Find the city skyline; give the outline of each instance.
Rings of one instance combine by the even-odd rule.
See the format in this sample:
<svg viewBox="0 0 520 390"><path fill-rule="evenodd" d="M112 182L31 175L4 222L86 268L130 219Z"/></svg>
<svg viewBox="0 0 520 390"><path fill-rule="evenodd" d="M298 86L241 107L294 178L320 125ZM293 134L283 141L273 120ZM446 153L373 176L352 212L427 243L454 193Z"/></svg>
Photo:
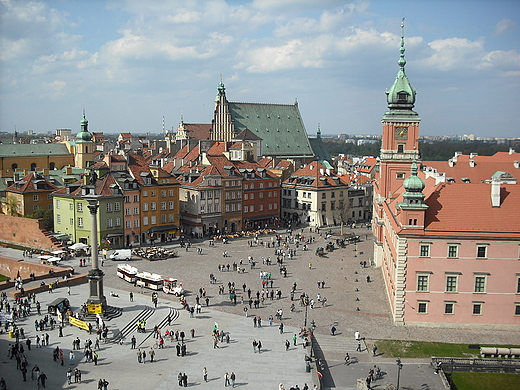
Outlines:
<svg viewBox="0 0 520 390"><path fill-rule="evenodd" d="M0 131L47 132L59 128L70 128L77 133L84 106L91 131L111 133L160 133L164 116L166 129L176 129L181 117L188 123L210 123L213 116L213 102L221 76L229 101L290 104L297 100L308 134L315 134L319 125L323 134L380 134L382 117L387 108L385 90L391 87L398 70L401 19L405 16L406 71L412 85L418 91L416 109L422 119L421 134L432 136L474 134L478 136L516 137L519 133L520 74L519 31L520 4L512 1L326 1L154 1L60 1L22 2L3 0L0 4Z"/></svg>

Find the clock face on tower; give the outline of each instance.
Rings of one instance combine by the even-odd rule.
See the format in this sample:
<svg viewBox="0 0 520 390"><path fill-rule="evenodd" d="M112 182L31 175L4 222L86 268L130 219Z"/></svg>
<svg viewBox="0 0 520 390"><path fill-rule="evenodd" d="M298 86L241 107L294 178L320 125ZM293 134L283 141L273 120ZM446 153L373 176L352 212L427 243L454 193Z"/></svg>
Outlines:
<svg viewBox="0 0 520 390"><path fill-rule="evenodd" d="M398 140L407 140L408 138L408 127L396 127L395 130L395 139Z"/></svg>

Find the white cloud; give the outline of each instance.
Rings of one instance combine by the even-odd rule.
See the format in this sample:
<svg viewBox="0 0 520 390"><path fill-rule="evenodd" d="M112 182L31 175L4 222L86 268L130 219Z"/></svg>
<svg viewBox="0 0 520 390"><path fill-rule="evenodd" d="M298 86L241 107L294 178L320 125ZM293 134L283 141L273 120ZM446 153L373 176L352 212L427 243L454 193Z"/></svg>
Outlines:
<svg viewBox="0 0 520 390"><path fill-rule="evenodd" d="M262 73L275 71L285 69L303 68L314 67L322 67L322 62L320 58L323 47L311 44L304 45L302 40L294 39L281 46L269 47L265 47L251 50L248 56L249 61L252 65L247 68L248 71L254 73L258 72Z"/></svg>
<svg viewBox="0 0 520 390"><path fill-rule="evenodd" d="M428 44L431 49L432 53L429 58L425 58L422 62L426 65L432 67L445 71L450 71L463 68L474 69L480 66L485 55L484 44L483 40L473 41L463 38L449 38L447 39L437 40L433 41Z"/></svg>
<svg viewBox="0 0 520 390"><path fill-rule="evenodd" d="M0 4L2 8L2 12L0 18L1 33L0 48L0 60L5 61L16 61L33 58L35 56L53 53L56 49L64 48L72 42L77 42L80 37L62 33L62 26L67 23L64 15L56 10L49 8L44 2L23 2L19 1L3 0Z"/></svg>
<svg viewBox="0 0 520 390"><path fill-rule="evenodd" d="M64 81L56 80L50 83L44 83L44 86L48 88L53 91L55 95L62 93L66 86L66 84Z"/></svg>
<svg viewBox="0 0 520 390"><path fill-rule="evenodd" d="M504 33L513 28L516 24L516 22L510 19L506 18L505 18L498 22L495 29L495 35L499 35Z"/></svg>
<svg viewBox="0 0 520 390"><path fill-rule="evenodd" d="M168 22L176 24L180 24L197 23L201 20L201 12L184 10L174 15L167 15L165 19Z"/></svg>

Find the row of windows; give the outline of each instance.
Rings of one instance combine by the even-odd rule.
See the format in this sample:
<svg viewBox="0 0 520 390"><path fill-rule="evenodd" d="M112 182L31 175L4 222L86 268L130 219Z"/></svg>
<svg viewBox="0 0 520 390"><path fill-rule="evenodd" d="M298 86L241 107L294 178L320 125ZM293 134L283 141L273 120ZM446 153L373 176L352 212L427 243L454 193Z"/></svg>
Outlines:
<svg viewBox="0 0 520 390"><path fill-rule="evenodd" d="M109 228L116 227L120 227L121 225L121 218L117 217L115 218L107 218L106 221L106 227ZM77 227L79 228L83 228L84 226L84 220L82 217L78 217L77 220ZM57 214L57 223L60 224L62 223L60 214ZM69 221L69 225L74 225L74 218L70 218Z"/></svg>
<svg viewBox="0 0 520 390"><path fill-rule="evenodd" d="M168 202L161 202L160 207L161 210L168 210L166 209L173 210L174 208L174 201L170 201ZM146 212L150 210L153 211L157 210L157 203L155 202L151 202L150 205L150 209L148 203L143 203L143 211ZM138 214L138 207L134 208L134 214ZM130 215L129 213L130 209L126 209L126 215Z"/></svg>
<svg viewBox="0 0 520 390"><path fill-rule="evenodd" d="M487 252L488 248L488 244L477 244L476 251L476 258L487 258L488 254ZM420 244L419 257L431 257L431 244ZM450 258L458 258L459 244L453 244L448 246L447 257Z"/></svg>
<svg viewBox="0 0 520 390"><path fill-rule="evenodd" d="M484 274L474 274L473 293L485 293L487 288L487 281L488 275ZM417 292L430 292L430 273L417 273ZM445 292L458 292L459 274L446 274L445 285ZM520 275L518 275L516 285L516 293L520 295Z"/></svg>
<svg viewBox="0 0 520 390"><path fill-rule="evenodd" d="M454 315L457 302L455 301L444 301L444 314L450 315ZM483 315L484 302L473 302L471 307L472 315ZM429 301L418 301L417 308L417 312L420 314L428 314ZM520 316L520 303L516 302L514 309L514 316Z"/></svg>
<svg viewBox="0 0 520 390"><path fill-rule="evenodd" d="M128 220L126 221L125 222L125 228L128 229L132 228L132 221ZM135 219L134 221L133 219L133 226L134 228L138 228L139 226L139 219Z"/></svg>
<svg viewBox="0 0 520 390"><path fill-rule="evenodd" d="M249 183L251 184L244 184L244 188L245 190L250 189L254 189L255 187L254 183ZM263 189L264 187L264 183L258 183L259 186L258 187L259 189ZM268 182L268 188L272 188L273 187L273 183L272 182Z"/></svg>
<svg viewBox="0 0 520 390"><path fill-rule="evenodd" d="M205 199L211 199L213 198L218 199L220 196L220 191L216 190L214 191L201 191L200 194L200 199L204 200Z"/></svg>
<svg viewBox="0 0 520 390"><path fill-rule="evenodd" d="M244 199L246 200L255 198L255 194L253 193L245 193L244 195ZM269 191L268 193L267 191L268 198L270 198L275 197L276 199L278 193L275 191ZM263 199L264 198L264 194L263 192L259 192L258 195L259 199Z"/></svg>
<svg viewBox="0 0 520 390"><path fill-rule="evenodd" d="M218 204L208 204L206 205L201 205L200 208L200 213L202 214L207 213L220 212L220 205ZM237 205L239 206L238 208L240 211L240 204Z"/></svg>
<svg viewBox="0 0 520 390"><path fill-rule="evenodd" d="M251 206L244 206L244 213L253 212L255 212L255 206L253 205L249 205ZM269 203L268 206L268 210L277 210L277 203ZM259 204L258 207L258 211L264 211L264 206L263 204Z"/></svg>
<svg viewBox="0 0 520 390"><path fill-rule="evenodd" d="M149 217L144 215L143 220L143 224L144 226L157 224L157 216L153 215ZM172 222L174 222L174 214L170 214L166 215L167 214L162 214L161 217L161 223ZM135 220L134 223L134 227L138 227L136 225L137 220ZM128 222L127 225L128 227Z"/></svg>

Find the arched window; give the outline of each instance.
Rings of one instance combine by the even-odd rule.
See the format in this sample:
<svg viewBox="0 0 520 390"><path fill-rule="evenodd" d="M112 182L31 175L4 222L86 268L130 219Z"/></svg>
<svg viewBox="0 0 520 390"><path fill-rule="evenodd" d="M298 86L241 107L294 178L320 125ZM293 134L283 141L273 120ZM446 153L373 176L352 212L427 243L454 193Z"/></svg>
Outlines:
<svg viewBox="0 0 520 390"><path fill-rule="evenodd" d="M13 163L11 167L12 167L13 171L14 170L18 168L18 164L14 163Z"/></svg>
<svg viewBox="0 0 520 390"><path fill-rule="evenodd" d="M31 167L30 169L31 171L35 171L36 169L37 164L35 163L31 163Z"/></svg>
<svg viewBox="0 0 520 390"><path fill-rule="evenodd" d="M49 167L50 170L55 170L55 164L54 162L50 162Z"/></svg>
<svg viewBox="0 0 520 390"><path fill-rule="evenodd" d="M88 146L85 146L85 153L89 153L88 148Z"/></svg>

